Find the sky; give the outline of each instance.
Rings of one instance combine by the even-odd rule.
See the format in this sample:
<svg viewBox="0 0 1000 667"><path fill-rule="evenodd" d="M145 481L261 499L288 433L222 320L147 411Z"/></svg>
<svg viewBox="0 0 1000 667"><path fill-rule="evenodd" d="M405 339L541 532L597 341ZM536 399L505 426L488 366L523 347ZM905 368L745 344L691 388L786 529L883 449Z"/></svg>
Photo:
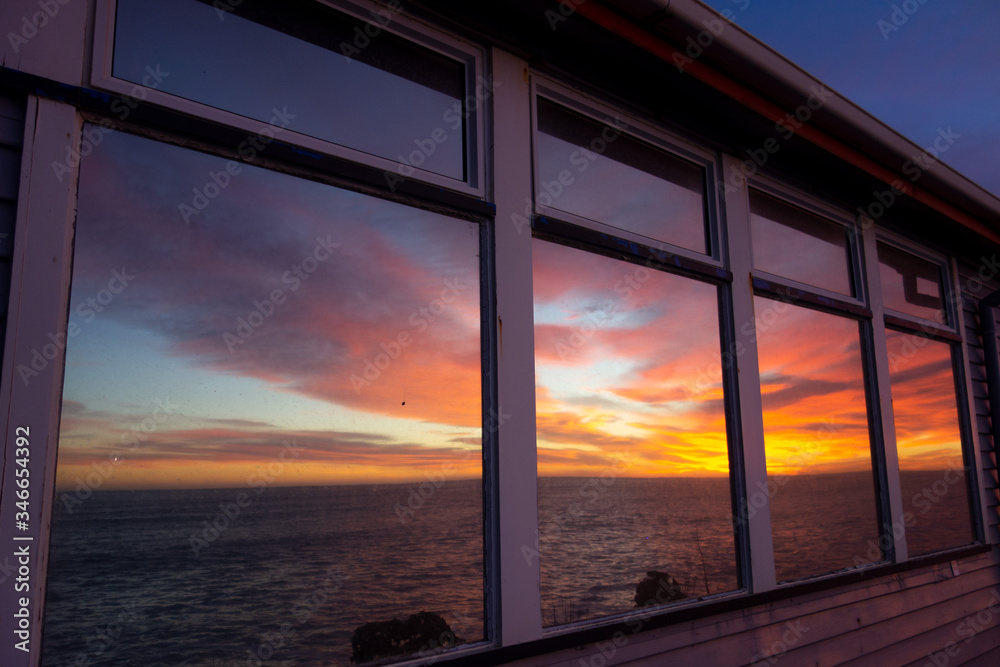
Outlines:
<svg viewBox="0 0 1000 667"><path fill-rule="evenodd" d="M1000 24L1000 3L985 0L705 0L715 10L732 12L732 21L920 146L930 146L940 129L950 128L962 137L942 156L942 160L993 194L1000 197L1000 170L996 156L1000 154L1000 42L995 38Z"/></svg>
<svg viewBox="0 0 1000 667"><path fill-rule="evenodd" d="M480 476L483 431L479 225L121 132L112 132L82 162L57 477L60 490L434 482ZM722 477L730 474L721 356L718 286L537 239L533 243L537 453L541 476ZM871 470L859 328L856 321L758 297L755 305L768 469L772 475ZM914 344L898 334L891 353L901 468L939 470L961 460L951 368L947 348ZM770 273L851 293L849 280L826 267L847 267L848 247L833 241L824 221L763 198L753 203L754 253ZM592 178L569 182L551 205L588 212L622 229L631 229L643 202L603 195L607 188L649 179L632 165L594 154L587 162ZM648 208L640 230L665 241L695 242L690 230L704 227L702 208L689 184L666 188L678 205ZM553 137L541 143L543 180L572 160L572 145ZM902 270L911 265L895 257L882 271L901 308L907 306ZM940 282L924 279L917 292L922 306L940 299ZM651 187L648 198L663 198L661 188Z"/></svg>
<svg viewBox="0 0 1000 667"><path fill-rule="evenodd" d="M276 484L399 482L431 474L459 478L479 475L481 457L479 225L246 165L230 176L222 158L113 131L83 163L77 221L57 483L65 490L93 478L99 488L241 486L266 474ZM187 222L180 205L201 208ZM213 195L197 202L196 190Z"/></svg>

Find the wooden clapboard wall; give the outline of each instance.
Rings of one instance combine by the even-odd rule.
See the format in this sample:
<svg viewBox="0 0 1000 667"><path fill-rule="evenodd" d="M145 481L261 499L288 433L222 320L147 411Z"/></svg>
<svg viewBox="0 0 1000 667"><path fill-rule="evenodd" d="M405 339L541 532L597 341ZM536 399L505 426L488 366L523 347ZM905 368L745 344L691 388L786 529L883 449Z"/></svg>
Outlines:
<svg viewBox="0 0 1000 667"><path fill-rule="evenodd" d="M998 486L998 478L995 443L993 442L985 356L982 343L982 329L978 311L979 299L1000 288L1000 281L993 279L982 283L979 270L983 269L982 277L989 277L992 273L996 256L982 259L980 266L964 265L960 268L960 282L962 289L962 302L966 329L964 336L968 342L970 374L976 421L975 426L982 483L986 494L986 521L988 528L987 540L995 544L1000 543L1000 490Z"/></svg>
<svg viewBox="0 0 1000 667"><path fill-rule="evenodd" d="M658 629L607 640L511 663L523 667L602 667L606 665L652 666L761 666L774 665L831 667L836 665L938 667L961 665L991 667L1000 664L1000 555L995 548L989 552L929 565L898 573L685 622Z"/></svg>
<svg viewBox="0 0 1000 667"><path fill-rule="evenodd" d="M8 318L8 307L11 283L11 262L13 249L17 196L20 178L20 168L25 122L25 105L23 101L7 97L0 92L0 360L3 356Z"/></svg>

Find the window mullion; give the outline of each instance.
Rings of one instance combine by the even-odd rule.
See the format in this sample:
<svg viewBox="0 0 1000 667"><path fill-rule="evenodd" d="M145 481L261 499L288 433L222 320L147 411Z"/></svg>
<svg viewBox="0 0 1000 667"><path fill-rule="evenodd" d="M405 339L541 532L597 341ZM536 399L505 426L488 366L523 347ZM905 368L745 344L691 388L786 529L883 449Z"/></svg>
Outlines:
<svg viewBox="0 0 1000 667"><path fill-rule="evenodd" d="M894 416L890 388L889 361L887 349L884 308L875 230L871 225L862 225L862 240L870 308L873 314L872 321L873 346L872 350L873 372L877 394L872 401L878 403L878 411L881 416L881 423L874 426L880 431L884 458L886 487L883 492L888 495L889 516L883 527L885 541L894 540L895 563L908 561L908 555L905 531L904 506L901 488Z"/></svg>
<svg viewBox="0 0 1000 667"><path fill-rule="evenodd" d="M492 421L497 427L499 490L499 581L492 579L499 588L499 638L505 646L537 639L542 636L539 559L537 555L538 530L533 307L531 264L532 240L530 222L525 215L525 202L532 199L531 171L523 167L531 163L530 87L524 75L527 63L496 48L493 52L495 137L493 163L495 172L496 236L497 389L499 401Z"/></svg>
<svg viewBox="0 0 1000 667"><path fill-rule="evenodd" d="M749 588L753 592L770 590L776 586L776 582L763 429L763 419L753 299L750 217L747 184L740 171L741 161L733 156L723 156L723 181L726 185L724 192L730 267L734 277L732 284L732 299L735 328L734 354L729 358L737 360L736 377L740 407L740 423L739 444L742 448L743 464L742 476L743 491L737 499L739 528L746 531L750 561L746 570L750 576ZM736 189L730 186L736 183L741 184Z"/></svg>

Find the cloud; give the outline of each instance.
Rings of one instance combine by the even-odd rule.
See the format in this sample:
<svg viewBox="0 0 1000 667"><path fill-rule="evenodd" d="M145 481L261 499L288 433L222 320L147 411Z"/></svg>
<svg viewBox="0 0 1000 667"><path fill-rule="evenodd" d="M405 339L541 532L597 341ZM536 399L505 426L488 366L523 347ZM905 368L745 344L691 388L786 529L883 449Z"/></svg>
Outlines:
<svg viewBox="0 0 1000 667"><path fill-rule="evenodd" d="M149 430L126 431L120 415L80 408L84 418L64 418L62 422L57 485L62 489L70 488L95 470L105 469L101 486L109 488L127 487L133 476L151 470L165 471L196 467L199 475L213 477L218 486L239 485L252 471L275 464L288 464L296 467L295 481L317 483L327 480L343 481L352 479L352 470L364 470L370 476L378 473L387 478L419 478L421 471L448 469L455 475L475 473L481 460L479 440L471 437L452 437L445 443L433 446L415 442L402 442L385 434L336 430L265 429L251 422L238 426L240 420L205 419L197 426L186 428L167 428L165 424Z"/></svg>
<svg viewBox="0 0 1000 667"><path fill-rule="evenodd" d="M71 317L84 318L87 299L99 296L117 271L135 276L99 315L134 329L138 346L143 335L152 333L166 340L169 353L180 363L210 369L224 375L261 379L275 388L382 415L406 402L415 419L465 425L480 424L479 235L478 225L246 165L188 225L177 210L226 165L223 159L115 132L105 138L105 145L84 163L77 230Z"/></svg>

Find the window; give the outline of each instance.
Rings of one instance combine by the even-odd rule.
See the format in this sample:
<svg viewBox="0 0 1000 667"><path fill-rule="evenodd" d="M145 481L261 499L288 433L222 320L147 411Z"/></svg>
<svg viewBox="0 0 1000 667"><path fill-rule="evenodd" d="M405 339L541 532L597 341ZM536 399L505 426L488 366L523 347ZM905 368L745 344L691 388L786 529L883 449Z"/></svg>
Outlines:
<svg viewBox="0 0 1000 667"><path fill-rule="evenodd" d="M53 665L95 655L87 635L93 624L122 623L122 640L105 646L101 659L136 665L153 654L165 660L234 661L274 658L281 664L314 664L406 655L485 639L484 610L479 225L115 131L82 163L75 250L44 633L46 661ZM176 206L213 174L228 173L232 179L196 220L186 225Z"/></svg>
<svg viewBox="0 0 1000 667"><path fill-rule="evenodd" d="M751 190L751 230L755 269L811 286L825 289L847 296L855 296L847 235L844 227L797 207L792 206L757 190Z"/></svg>
<svg viewBox="0 0 1000 667"><path fill-rule="evenodd" d="M958 338L954 333L954 317L949 311L943 277L946 273L941 263L922 258L881 240L877 245L882 289L886 312L886 335L893 413L908 550L910 555L918 555L967 544L975 539L970 503L969 474L965 461L959 403L956 395Z"/></svg>
<svg viewBox="0 0 1000 667"><path fill-rule="evenodd" d="M883 242L878 242L878 249L880 276L884 303L886 308L919 320L929 320L939 325L949 326L943 295L942 274L940 266L905 252Z"/></svg>
<svg viewBox="0 0 1000 667"><path fill-rule="evenodd" d="M647 629L858 580L856 570L898 571L905 560L944 561L981 540L961 310L954 305L950 259L854 222L849 205L821 199L764 174L735 178L748 164L669 131L649 112L617 105L582 81L556 82L498 46L484 47L422 23L434 15L343 1L104 0L98 4L94 78L102 91L139 91L148 98L136 114L117 118L113 101L74 87L77 112L62 100L38 104L40 156L83 128L83 142L67 151L66 191L51 184L51 163L33 158L29 180L64 196L67 223L44 217L24 254L24 285L48 275L36 314L21 288L11 356L33 407L31 489L52 525L31 524L45 572L41 664L116 663L279 664L478 663L603 640L623 627ZM401 192L381 175L403 175L411 181ZM240 151L242 137L263 147Z"/></svg>
<svg viewBox="0 0 1000 667"><path fill-rule="evenodd" d="M618 116L606 123L599 122L540 97L537 101L537 154L536 203L542 213L554 208L555 217L565 217L566 213L606 225L612 233L633 232L647 242L659 241L703 254L711 254L711 240L708 234L705 197L706 179L703 166L676 156L627 134L630 124Z"/></svg>
<svg viewBox="0 0 1000 667"><path fill-rule="evenodd" d="M536 239L533 248L538 468L539 542L543 623L550 626L628 611L649 604L695 599L738 589L739 581L731 513L730 469L719 334L718 287L706 283Z"/></svg>
<svg viewBox="0 0 1000 667"><path fill-rule="evenodd" d="M344 5L352 14L309 1L212 3L199 0L115 0L113 57L98 63L102 86L132 90L135 83L155 88L144 94L187 111L223 110L256 122L245 126L255 131L261 122L270 124L272 134L285 141L296 141L327 152L359 159L382 158L390 180L414 175L459 189L464 185L481 188L478 151L479 107L488 95L475 52L453 40L432 38L411 28L399 2L386 7Z"/></svg>
<svg viewBox="0 0 1000 667"><path fill-rule="evenodd" d="M863 307L851 302L823 298L819 291L802 291L798 285L810 285L850 296L854 294L855 270L854 254L845 226L751 189L750 206L755 274L759 267L768 271L768 281L757 279L754 303L775 568L778 582L793 581L883 560L885 555L879 545L882 505L869 418L865 320Z"/></svg>
<svg viewBox="0 0 1000 667"><path fill-rule="evenodd" d="M775 490L770 502L776 571L779 581L790 581L844 569L866 561L881 560L882 554L869 555L869 542L879 543L879 513L873 471L860 327L856 320L757 296L754 303L758 319L758 343L768 480Z"/></svg>
<svg viewBox="0 0 1000 667"><path fill-rule="evenodd" d="M740 590L743 579L733 522L732 471L727 419L727 379L721 363L720 289L730 275L688 251L709 254L711 245L706 168L621 132L634 122L617 116L613 124L602 123L538 96L536 207L547 216L536 221L532 253L533 266L539 535L537 549L526 554L540 559L542 622L547 627L618 614L653 605L689 602Z"/></svg>

